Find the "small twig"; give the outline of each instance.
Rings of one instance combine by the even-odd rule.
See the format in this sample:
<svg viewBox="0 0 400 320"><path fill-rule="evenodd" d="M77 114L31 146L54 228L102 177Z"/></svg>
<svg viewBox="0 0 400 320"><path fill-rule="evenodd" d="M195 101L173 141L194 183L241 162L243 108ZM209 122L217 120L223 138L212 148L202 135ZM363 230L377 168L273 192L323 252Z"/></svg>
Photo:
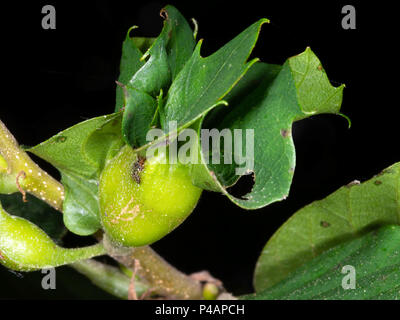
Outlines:
<svg viewBox="0 0 400 320"><path fill-rule="evenodd" d="M198 32L198 25L197 21L193 18L191 20L194 26L193 38L196 40Z"/></svg>
<svg viewBox="0 0 400 320"><path fill-rule="evenodd" d="M69 265L73 268L88 278L97 286L109 293L122 299L127 299L129 295L130 285L130 278L118 268L98 261L93 259L82 260ZM146 293L148 289L148 285L139 279L137 279L135 283L135 288L136 294L140 296Z"/></svg>
<svg viewBox="0 0 400 320"><path fill-rule="evenodd" d="M133 272L130 282L128 293L128 300L138 300L138 299L135 287L136 277L137 272L140 267L140 264L138 260L136 259L135 258L134 263Z"/></svg>
<svg viewBox="0 0 400 320"><path fill-rule="evenodd" d="M208 271L204 270L202 271L193 273L189 275L191 278L197 281L202 282L212 283L216 285L221 288L222 288L223 284L222 281L212 276Z"/></svg>
<svg viewBox="0 0 400 320"><path fill-rule="evenodd" d="M117 261L128 268L133 268L136 258L140 263L140 269L137 270L138 275L149 283L149 287L152 288L154 293L167 299L169 298L178 299L189 299L194 300L203 298L202 291L202 287L201 283L193 279L189 276L181 272L171 265L155 252L148 246L133 248L116 247L105 235L103 242L108 254Z"/></svg>
<svg viewBox="0 0 400 320"><path fill-rule="evenodd" d="M154 291L154 289L150 288L148 289L141 295L139 299L142 300L144 300L150 296Z"/></svg>
<svg viewBox="0 0 400 320"><path fill-rule="evenodd" d="M21 171L17 174L16 179L16 184L19 191L22 194L23 202L27 202L26 196L26 192L25 191L20 185L19 180L22 175L23 180L24 179L26 178L26 173L23 171Z"/></svg>

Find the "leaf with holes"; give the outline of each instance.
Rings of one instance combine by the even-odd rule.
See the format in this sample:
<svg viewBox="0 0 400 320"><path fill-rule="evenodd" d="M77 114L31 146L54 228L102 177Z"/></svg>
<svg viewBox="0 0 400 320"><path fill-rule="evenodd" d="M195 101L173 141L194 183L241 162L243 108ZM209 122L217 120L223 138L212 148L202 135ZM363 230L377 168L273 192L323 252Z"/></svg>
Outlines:
<svg viewBox="0 0 400 320"><path fill-rule="evenodd" d="M226 111L214 111L204 118L204 126L200 123L198 128L211 128L216 127L221 130L227 128L234 132L241 133L236 137L233 133L233 140L221 146L221 164L203 164L213 162L207 159L208 155L202 154L203 166L194 166L193 171L194 183L206 189L223 192L236 204L246 209L256 209L286 198L292 181L295 167L295 150L291 132L292 123L315 114L327 113L338 114L342 99L343 86L335 88L331 85L319 60L308 47L303 53L288 59L283 66L271 65L259 63L252 68L226 98L230 109ZM234 197L228 192L227 188L236 182L239 176L253 172L255 181L251 192L241 198ZM226 144L233 151L229 158L231 164L223 164L225 155L223 151Z"/></svg>
<svg viewBox="0 0 400 320"><path fill-rule="evenodd" d="M199 41L192 55L176 78L168 92L162 114L161 121L162 128L166 130L169 122L176 121L178 128L186 127L193 123L200 118L210 110L219 105L227 103L221 100L227 95L248 70L258 59L247 60L258 38L261 26L269 20L261 19L253 24L224 46L213 54L205 58L201 57L200 52L202 41Z"/></svg>
<svg viewBox="0 0 400 320"><path fill-rule="evenodd" d="M255 270L254 283L257 292L271 287L288 276L292 272L302 265L328 249L344 241L358 236L377 226L385 224L400 224L400 163L396 163L368 181L361 184L357 182L344 186L323 200L314 202L295 213L271 238L265 246L259 259Z"/></svg>

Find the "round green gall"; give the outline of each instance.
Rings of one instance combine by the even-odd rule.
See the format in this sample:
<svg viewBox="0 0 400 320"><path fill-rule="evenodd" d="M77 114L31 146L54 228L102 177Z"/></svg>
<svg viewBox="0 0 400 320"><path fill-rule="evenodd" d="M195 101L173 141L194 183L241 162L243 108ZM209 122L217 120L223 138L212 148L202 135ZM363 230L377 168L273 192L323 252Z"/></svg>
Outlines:
<svg viewBox="0 0 400 320"><path fill-rule="evenodd" d="M109 238L118 245L133 247L148 245L162 238L182 223L194 209L203 190L192 184L189 172L189 167L179 163L167 163L167 153L160 152L153 157L146 159L138 156L130 146L126 145L121 149L120 153L107 164L101 175L99 188L101 219L103 227Z"/></svg>

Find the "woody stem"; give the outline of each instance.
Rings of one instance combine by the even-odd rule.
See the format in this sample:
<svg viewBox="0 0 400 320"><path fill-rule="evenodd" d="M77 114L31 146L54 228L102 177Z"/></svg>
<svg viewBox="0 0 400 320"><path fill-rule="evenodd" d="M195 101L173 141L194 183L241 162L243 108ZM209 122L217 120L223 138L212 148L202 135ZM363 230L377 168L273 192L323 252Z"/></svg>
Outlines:
<svg viewBox="0 0 400 320"><path fill-rule="evenodd" d="M21 192L24 197L26 191L27 192L46 202L51 206L60 211L62 210L62 205L64 197L64 189L61 183L54 179L38 166L28 155L24 150L22 150L13 136L6 127L2 121L0 121L0 193L6 193Z"/></svg>
<svg viewBox="0 0 400 320"><path fill-rule="evenodd" d="M203 299L202 290L202 286L200 282L181 272L171 265L148 246L133 248L121 248L115 246L104 236L104 245L110 256L120 263L129 268L133 268L136 260L138 260L140 265L137 271L138 275L148 282L153 292L164 297L176 299L189 299L194 300Z"/></svg>

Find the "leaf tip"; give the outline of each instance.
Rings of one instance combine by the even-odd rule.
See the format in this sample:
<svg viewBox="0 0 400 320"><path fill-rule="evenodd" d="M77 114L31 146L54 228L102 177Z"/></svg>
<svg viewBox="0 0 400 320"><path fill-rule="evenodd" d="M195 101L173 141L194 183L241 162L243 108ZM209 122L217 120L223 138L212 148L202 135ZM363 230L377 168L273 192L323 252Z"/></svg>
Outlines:
<svg viewBox="0 0 400 320"><path fill-rule="evenodd" d="M160 15L164 20L168 20L169 16L168 17L167 7L169 6L167 6L161 9L159 15L160 13Z"/></svg>
<svg viewBox="0 0 400 320"><path fill-rule="evenodd" d="M191 20L193 24L194 28L193 35L194 40L196 40L198 32L198 23L196 19L195 18L191 18Z"/></svg>
<svg viewBox="0 0 400 320"><path fill-rule="evenodd" d="M126 36L126 38L130 39L130 32L135 29L140 28L138 26L134 25L128 29Z"/></svg>
<svg viewBox="0 0 400 320"><path fill-rule="evenodd" d="M194 53L192 54L195 54L200 57L201 57L200 52L202 44L204 40L205 39L200 39L196 45L195 50L194 48Z"/></svg>
<svg viewBox="0 0 400 320"><path fill-rule="evenodd" d="M348 124L348 129L350 129L352 125L351 119L349 117L342 113L339 113L337 114L347 120Z"/></svg>

